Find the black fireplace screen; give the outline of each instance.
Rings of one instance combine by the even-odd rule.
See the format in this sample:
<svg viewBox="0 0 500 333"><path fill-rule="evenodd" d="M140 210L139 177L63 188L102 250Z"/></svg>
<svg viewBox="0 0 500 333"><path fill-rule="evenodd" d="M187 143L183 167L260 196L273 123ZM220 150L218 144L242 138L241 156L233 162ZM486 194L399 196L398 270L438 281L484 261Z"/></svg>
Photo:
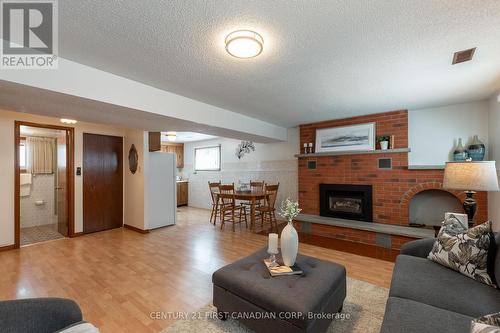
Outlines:
<svg viewBox="0 0 500 333"><path fill-rule="evenodd" d="M320 214L321 216L342 218L363 221L372 222L372 187L368 185L355 185L333 184L320 184Z"/></svg>
<svg viewBox="0 0 500 333"><path fill-rule="evenodd" d="M343 212L355 214L362 214L363 210L362 203L363 203L362 199L354 198L343 197L339 197L329 196L329 210L336 212Z"/></svg>

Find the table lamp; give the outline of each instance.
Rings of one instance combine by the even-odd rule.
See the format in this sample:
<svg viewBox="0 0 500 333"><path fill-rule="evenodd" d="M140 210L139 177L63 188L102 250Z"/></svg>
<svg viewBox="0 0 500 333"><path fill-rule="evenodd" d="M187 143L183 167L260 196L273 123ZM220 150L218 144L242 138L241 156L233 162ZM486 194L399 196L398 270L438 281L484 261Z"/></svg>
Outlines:
<svg viewBox="0 0 500 333"><path fill-rule="evenodd" d="M498 179L496 170L495 161L468 161L464 162L447 162L445 168L444 174L443 189L460 190L465 191L466 197L463 203L464 210L468 217L469 227L472 227L473 223L473 219L477 209L477 203L473 196L478 191L499 191Z"/></svg>

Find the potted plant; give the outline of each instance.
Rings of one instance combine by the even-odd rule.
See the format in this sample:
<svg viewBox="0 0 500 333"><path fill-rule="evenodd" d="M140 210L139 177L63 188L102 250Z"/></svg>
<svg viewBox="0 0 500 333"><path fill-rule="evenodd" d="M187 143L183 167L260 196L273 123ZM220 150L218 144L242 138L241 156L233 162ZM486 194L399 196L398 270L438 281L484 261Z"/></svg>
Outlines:
<svg viewBox="0 0 500 333"><path fill-rule="evenodd" d="M381 150L387 150L388 148L390 137L387 135L382 135L377 138L377 141L379 142Z"/></svg>

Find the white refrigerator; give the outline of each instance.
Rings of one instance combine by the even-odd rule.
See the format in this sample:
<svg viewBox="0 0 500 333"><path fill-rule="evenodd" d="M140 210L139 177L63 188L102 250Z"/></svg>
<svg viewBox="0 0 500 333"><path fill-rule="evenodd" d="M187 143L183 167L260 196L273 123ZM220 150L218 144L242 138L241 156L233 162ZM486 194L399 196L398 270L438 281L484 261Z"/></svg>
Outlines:
<svg viewBox="0 0 500 333"><path fill-rule="evenodd" d="M148 229L154 229L175 224L177 216L176 179L176 157L174 153L150 152L145 161L145 190L145 218L148 225Z"/></svg>

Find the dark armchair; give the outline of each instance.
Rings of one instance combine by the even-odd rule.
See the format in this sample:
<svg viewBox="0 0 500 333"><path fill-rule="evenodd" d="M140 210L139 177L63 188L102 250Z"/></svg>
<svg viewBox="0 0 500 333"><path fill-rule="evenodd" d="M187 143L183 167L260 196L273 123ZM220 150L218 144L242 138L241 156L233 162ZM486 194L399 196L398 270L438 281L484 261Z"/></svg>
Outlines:
<svg viewBox="0 0 500 333"><path fill-rule="evenodd" d="M31 332L44 333L52 333L82 321L82 313L78 305L73 300L58 298L36 298L32 299L25 299L4 301L0 301L0 332L7 333Z"/></svg>

